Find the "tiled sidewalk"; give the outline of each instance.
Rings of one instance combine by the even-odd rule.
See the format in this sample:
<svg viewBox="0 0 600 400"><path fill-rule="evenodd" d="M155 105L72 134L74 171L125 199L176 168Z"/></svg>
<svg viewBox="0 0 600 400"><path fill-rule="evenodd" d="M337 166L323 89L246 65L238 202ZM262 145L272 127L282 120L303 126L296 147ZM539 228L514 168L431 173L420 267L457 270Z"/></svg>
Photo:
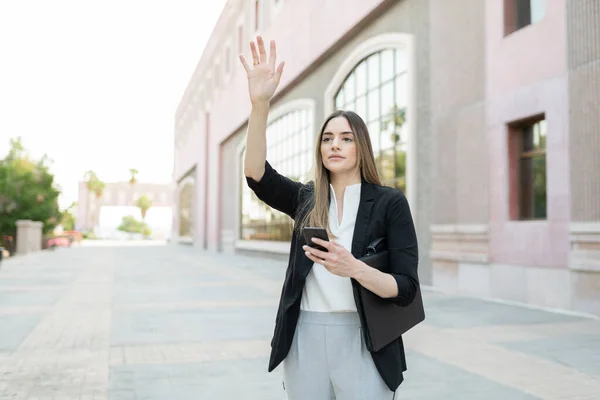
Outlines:
<svg viewBox="0 0 600 400"><path fill-rule="evenodd" d="M0 266L0 399L89 399L134 400L240 399L283 400L286 396L282 387L280 370L266 373L269 345L285 263L261 258L208 254L186 246L118 247L105 246L64 249L4 261ZM600 399L600 321L426 291L427 321L405 336L409 367L397 399L438 400Z"/></svg>

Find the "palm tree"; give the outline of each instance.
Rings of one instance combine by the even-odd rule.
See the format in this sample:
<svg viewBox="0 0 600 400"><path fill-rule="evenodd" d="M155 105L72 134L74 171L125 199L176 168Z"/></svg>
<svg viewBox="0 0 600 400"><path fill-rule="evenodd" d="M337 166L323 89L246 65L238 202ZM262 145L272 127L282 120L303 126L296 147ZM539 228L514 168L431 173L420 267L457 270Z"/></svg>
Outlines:
<svg viewBox="0 0 600 400"><path fill-rule="evenodd" d="M143 195L137 199L136 204L137 207L140 208L142 219L143 220L144 220L148 210L152 205L152 201L151 200L146 194Z"/></svg>
<svg viewBox="0 0 600 400"><path fill-rule="evenodd" d="M97 199L100 199L103 195L103 193L105 188L105 184L103 181L97 180L95 183L93 191Z"/></svg>
<svg viewBox="0 0 600 400"><path fill-rule="evenodd" d="M94 171L90 170L85 173L84 178L86 183L86 187L88 194L88 204L86 214L89 213L89 209L90 203L89 198L90 194L94 194L98 201L103 195L105 187L105 183L98 178L97 174ZM94 221L94 216L92 213L91 217L92 225ZM89 221L89 218L85 219Z"/></svg>
<svg viewBox="0 0 600 400"><path fill-rule="evenodd" d="M129 169L130 174L131 176L129 181L132 185L136 183L137 182L136 175L140 172L136 169L132 168L133 169Z"/></svg>

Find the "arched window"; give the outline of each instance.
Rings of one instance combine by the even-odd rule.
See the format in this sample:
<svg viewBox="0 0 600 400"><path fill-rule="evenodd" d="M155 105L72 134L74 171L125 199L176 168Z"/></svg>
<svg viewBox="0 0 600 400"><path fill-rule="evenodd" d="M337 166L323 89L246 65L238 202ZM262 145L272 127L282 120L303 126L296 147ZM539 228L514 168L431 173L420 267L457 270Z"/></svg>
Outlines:
<svg viewBox="0 0 600 400"><path fill-rule="evenodd" d="M193 237L193 209L194 191L195 183L193 179L183 181L179 194L179 205L178 209L179 217L179 236L184 237Z"/></svg>
<svg viewBox="0 0 600 400"><path fill-rule="evenodd" d="M283 106L271 113L267 128L267 159L271 166L281 174L295 181L305 182L312 165L314 154L314 125L313 121L314 105L313 101L304 101L300 100ZM241 192L242 196L241 203L240 240L249 240L290 241L292 236L293 222L287 215L271 208L258 199L243 179ZM241 154L242 177L244 176L243 169L244 149Z"/></svg>
<svg viewBox="0 0 600 400"><path fill-rule="evenodd" d="M334 95L334 109L353 110L364 119L367 124L371 139L375 158L380 176L384 185L391 186L406 191L406 158L408 147L408 132L405 125L409 93L407 67L407 55L405 50L400 47L380 49L364 58L352 69Z"/></svg>

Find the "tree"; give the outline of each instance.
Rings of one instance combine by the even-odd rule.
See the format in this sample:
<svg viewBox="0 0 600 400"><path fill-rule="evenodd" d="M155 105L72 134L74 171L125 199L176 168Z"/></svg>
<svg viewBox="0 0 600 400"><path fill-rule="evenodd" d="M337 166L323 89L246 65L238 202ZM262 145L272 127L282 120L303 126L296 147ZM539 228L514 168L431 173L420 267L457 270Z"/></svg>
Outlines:
<svg viewBox="0 0 600 400"><path fill-rule="evenodd" d="M149 237L152 232L148 226L145 222L136 220L134 216L128 215L130 216L123 216L121 224L116 228L120 231L132 234L136 233L141 234L145 237Z"/></svg>
<svg viewBox="0 0 600 400"><path fill-rule="evenodd" d="M142 219L143 220L144 220L148 210L152 205L152 201L151 200L146 194L143 195L137 199L136 204L137 207L140 208Z"/></svg>
<svg viewBox="0 0 600 400"><path fill-rule="evenodd" d="M62 224L63 229L67 231L71 231L74 230L75 224L75 219L74 212L76 208L77 204L76 202L72 202L70 206L65 209L62 213L61 226Z"/></svg>
<svg viewBox="0 0 600 400"><path fill-rule="evenodd" d="M103 195L105 187L105 183L98 178L97 174L94 171L90 170L85 173L84 178L85 183L86 181L86 188L88 192L88 199L87 203L86 214L89 214L90 200L90 194L94 194L95 198L99 200ZM94 216L92 213L91 218L86 218L86 220L91 220L92 224L94 223Z"/></svg>
<svg viewBox="0 0 600 400"><path fill-rule="evenodd" d="M55 185L54 176L49 170L50 159L45 154L39 161L34 161L26 151L20 137L16 139L10 139L10 149L6 157L0 161L0 233L9 236L16 236L16 221L22 219L43 222L43 234L53 230L62 218L58 203L58 198L61 190Z"/></svg>
<svg viewBox="0 0 600 400"><path fill-rule="evenodd" d="M391 148L385 149L382 155L376 158L381 169L380 174L384 180L389 181L385 184L390 184L397 189L406 190L405 174L406 172L406 153L402 148L398 148L400 143L404 142L406 138L402 138L401 133L402 128L406 122L406 107L400 107L395 104L388 110L381 124L380 128L382 132L390 131L390 142L394 144Z"/></svg>
<svg viewBox="0 0 600 400"><path fill-rule="evenodd" d="M129 181L132 185L136 183L137 181L136 177L138 173L139 173L137 169L132 169L134 168L130 169L129 170L131 176Z"/></svg>

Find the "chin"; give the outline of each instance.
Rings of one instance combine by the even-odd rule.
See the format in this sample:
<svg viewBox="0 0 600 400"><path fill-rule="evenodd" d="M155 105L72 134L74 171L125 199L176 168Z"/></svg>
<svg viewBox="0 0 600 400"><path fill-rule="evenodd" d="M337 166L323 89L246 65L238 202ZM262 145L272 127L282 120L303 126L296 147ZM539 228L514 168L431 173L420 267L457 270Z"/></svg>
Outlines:
<svg viewBox="0 0 600 400"><path fill-rule="evenodd" d="M343 174L347 173L352 172L354 168L343 165L337 165L334 163L329 163L325 165L325 167L330 173L339 174Z"/></svg>

